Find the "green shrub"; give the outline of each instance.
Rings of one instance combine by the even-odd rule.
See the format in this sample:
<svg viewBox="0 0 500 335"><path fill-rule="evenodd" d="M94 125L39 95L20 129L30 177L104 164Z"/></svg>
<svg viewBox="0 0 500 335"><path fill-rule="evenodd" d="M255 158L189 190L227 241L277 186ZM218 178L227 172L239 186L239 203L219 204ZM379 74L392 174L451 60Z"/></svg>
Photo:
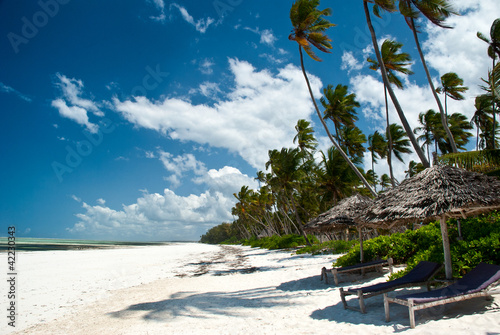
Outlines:
<svg viewBox="0 0 500 335"><path fill-rule="evenodd" d="M498 212L492 212L492 214L461 220L462 240L459 239L457 220L452 219L447 222L449 230L450 250L452 259L453 277L460 277L481 262L500 264L500 216ZM407 268L392 275L389 279L400 277L413 269L421 260L443 263L443 249L439 222L435 221L417 230L408 230L403 233L396 233L389 236L381 236L364 242L364 258L365 262L377 259L386 259L391 256L396 264L407 263ZM359 245L355 245L347 254L337 259L333 266L347 266L359 263Z"/></svg>
<svg viewBox="0 0 500 335"><path fill-rule="evenodd" d="M253 247L265 248L270 250L277 249L283 249L296 248L306 244L305 238L303 236L290 234L289 235L279 236L276 235L268 237L264 237L260 238L254 237L247 239L241 241L241 244ZM312 243L317 243L319 242L315 236L309 235L308 238Z"/></svg>
<svg viewBox="0 0 500 335"><path fill-rule="evenodd" d="M355 240L351 241L339 240L335 240L331 241L324 242L320 244L314 244L311 246L307 246L300 249L296 251L297 254L301 254L308 253L315 255L320 254L336 254L345 253L349 251L352 247L359 243Z"/></svg>

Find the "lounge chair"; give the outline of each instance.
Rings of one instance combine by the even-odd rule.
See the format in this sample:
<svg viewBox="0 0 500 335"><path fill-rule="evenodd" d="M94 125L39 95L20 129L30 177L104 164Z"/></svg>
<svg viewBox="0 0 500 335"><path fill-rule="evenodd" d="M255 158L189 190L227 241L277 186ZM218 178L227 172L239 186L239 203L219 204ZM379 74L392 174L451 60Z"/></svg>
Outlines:
<svg viewBox="0 0 500 335"><path fill-rule="evenodd" d="M366 307L365 309L364 299L368 298L401 288L406 287L427 285L428 289L430 281L435 274L441 270L443 264L433 263L435 262L421 261L417 266L404 276L391 281L385 282L363 287L355 288L350 288L346 290L340 287L340 295L345 309L350 309L366 313ZM360 309L355 308L347 305L345 295L356 295L359 300Z"/></svg>
<svg viewBox="0 0 500 335"><path fill-rule="evenodd" d="M403 295L391 298L384 294L384 304L386 321L390 321L389 308L389 303L396 303L409 307L410 328L415 328L415 318L414 313L415 311L439 305L466 300L477 297L488 296L494 293L500 293L499 291L493 292L492 288L499 284L500 280L500 266L483 263L481 263L463 277L452 284L446 287L425 292Z"/></svg>
<svg viewBox="0 0 500 335"><path fill-rule="evenodd" d="M386 260L377 260L365 263L361 263L354 265L343 267L339 267L330 269L326 269L324 266L321 271L321 280L325 279L325 283L328 284L328 277L326 273L331 272L334 278L335 284L338 285L339 283L338 275L339 273L355 271L359 270L363 271L367 269L373 268L377 268L377 270L381 269L383 266L388 265L390 269L392 275L392 269L393 261L391 257Z"/></svg>

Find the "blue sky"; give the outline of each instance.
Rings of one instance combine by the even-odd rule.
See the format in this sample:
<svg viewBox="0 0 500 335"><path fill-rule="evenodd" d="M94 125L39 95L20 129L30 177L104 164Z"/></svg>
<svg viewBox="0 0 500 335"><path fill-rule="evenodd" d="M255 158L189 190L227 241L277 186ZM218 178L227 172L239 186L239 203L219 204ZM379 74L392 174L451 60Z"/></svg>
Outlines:
<svg viewBox="0 0 500 335"><path fill-rule="evenodd" d="M291 29L289 14L292 1L229 0L199 1L136 0L116 1L41 0L36 1L2 0L0 4L0 57L1 155L0 174L2 178L0 201L1 235L6 235L8 226L16 225L18 236L120 240L196 240L212 226L232 221L231 208L235 202L233 195L244 185L257 188L254 178L258 170L264 170L268 150L293 146L294 126L299 118L311 120L316 127L322 150L329 146L314 112L300 69L297 44L287 39ZM337 25L328 32L334 46L331 54L321 54L322 63L305 59L317 100L326 85L346 84L361 102L359 126L367 135L383 128L383 88L379 74L369 69L365 60L372 52L361 1L323 0L319 8L332 7L331 21ZM449 71L458 73L470 88L465 101L449 104L450 111L472 116L474 99L491 63L487 57L484 43L477 39L476 32L488 33L492 22L500 13L500 3L496 0L451 0L460 15L448 20L454 29L440 29L421 22L421 41L434 79ZM419 113L435 107L417 58L414 41L403 19L397 13L374 20L378 39L396 38L416 60L412 68L416 74L405 80L406 90L395 90L411 125L415 128ZM417 157L408 154L404 163L395 166L396 177L402 179L408 162ZM387 172L387 165L381 161L375 168L379 175ZM368 153L364 162L368 170L371 161ZM392 122L398 122L395 112L391 111Z"/></svg>

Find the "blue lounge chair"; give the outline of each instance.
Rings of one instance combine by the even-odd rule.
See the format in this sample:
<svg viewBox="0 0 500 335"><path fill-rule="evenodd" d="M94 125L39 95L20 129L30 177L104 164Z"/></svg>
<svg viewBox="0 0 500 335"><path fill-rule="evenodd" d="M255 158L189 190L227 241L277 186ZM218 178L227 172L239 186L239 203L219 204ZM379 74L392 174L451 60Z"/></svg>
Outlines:
<svg viewBox="0 0 500 335"><path fill-rule="evenodd" d="M446 287L426 292L403 295L391 298L384 294L384 304L386 321L390 321L389 308L389 303L396 303L409 307L410 328L415 328L415 318L414 313L415 311L439 305L466 300L472 298L491 295L494 292L490 289L500 283L500 266L483 263L481 263L463 277L452 284Z"/></svg>
<svg viewBox="0 0 500 335"><path fill-rule="evenodd" d="M365 309L364 299L401 288L406 287L428 285L433 276L442 268L442 264L426 261L422 261L413 269L403 277L390 281L363 287L355 288L350 288L346 290L340 287L340 295L345 309L350 309L366 313L366 307ZM348 295L356 295L359 300L360 309L359 310L353 307L347 305L345 297Z"/></svg>

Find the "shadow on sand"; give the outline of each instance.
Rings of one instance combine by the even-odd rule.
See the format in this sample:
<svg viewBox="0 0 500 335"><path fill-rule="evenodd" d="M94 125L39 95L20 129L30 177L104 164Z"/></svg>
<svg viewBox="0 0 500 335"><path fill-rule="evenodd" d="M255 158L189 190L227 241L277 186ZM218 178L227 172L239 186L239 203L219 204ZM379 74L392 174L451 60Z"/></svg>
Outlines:
<svg viewBox="0 0 500 335"><path fill-rule="evenodd" d="M231 292L214 292L198 293L186 291L174 293L167 298L161 300L134 304L123 310L112 312L108 314L113 317L126 319L133 318L142 318L146 320L163 321L171 320L177 317L188 317L200 319L212 317L215 315L226 316L242 316L241 311L235 311L239 308L260 309L273 308L288 305L291 297L279 291L274 287L267 287L256 289Z"/></svg>

